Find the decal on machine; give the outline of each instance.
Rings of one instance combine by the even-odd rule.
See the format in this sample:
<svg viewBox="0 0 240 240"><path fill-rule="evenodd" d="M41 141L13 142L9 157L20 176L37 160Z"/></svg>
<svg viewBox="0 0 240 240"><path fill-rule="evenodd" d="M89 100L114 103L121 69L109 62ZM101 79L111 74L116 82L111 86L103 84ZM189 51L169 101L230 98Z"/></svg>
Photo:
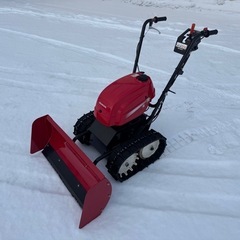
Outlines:
<svg viewBox="0 0 240 240"><path fill-rule="evenodd" d="M147 98L144 102L140 104L132 110L126 115L126 118L128 118L136 112L141 108L145 108L146 104L148 104L150 102L150 98Z"/></svg>
<svg viewBox="0 0 240 240"><path fill-rule="evenodd" d="M103 104L103 103L99 101L98 103L104 108L107 109L107 106Z"/></svg>
<svg viewBox="0 0 240 240"><path fill-rule="evenodd" d="M176 45L177 48L181 50L186 50L187 49L187 45L179 42L177 42Z"/></svg>

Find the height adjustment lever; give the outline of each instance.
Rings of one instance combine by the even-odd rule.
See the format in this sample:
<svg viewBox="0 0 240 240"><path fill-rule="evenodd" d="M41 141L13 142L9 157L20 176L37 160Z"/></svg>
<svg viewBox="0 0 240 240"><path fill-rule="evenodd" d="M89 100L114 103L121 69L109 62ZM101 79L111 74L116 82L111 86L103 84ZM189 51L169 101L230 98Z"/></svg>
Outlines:
<svg viewBox="0 0 240 240"><path fill-rule="evenodd" d="M160 35L161 33L157 28L150 26L149 26L150 31L151 30L154 30L158 32Z"/></svg>
<svg viewBox="0 0 240 240"><path fill-rule="evenodd" d="M170 89L168 91L174 94L176 94L176 92L175 92Z"/></svg>

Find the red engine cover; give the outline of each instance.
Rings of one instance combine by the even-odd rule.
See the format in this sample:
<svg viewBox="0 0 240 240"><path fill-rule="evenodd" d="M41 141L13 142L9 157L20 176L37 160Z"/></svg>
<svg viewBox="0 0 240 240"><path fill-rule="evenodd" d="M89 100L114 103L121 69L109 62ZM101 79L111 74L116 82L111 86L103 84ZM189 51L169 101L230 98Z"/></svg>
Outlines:
<svg viewBox="0 0 240 240"><path fill-rule="evenodd" d="M106 126L120 126L134 119L144 113L148 107L150 102L155 96L155 90L152 82L149 76L145 75L142 71L138 73L133 73L123 77L115 81L105 88L98 97L94 111L94 115L99 122Z"/></svg>

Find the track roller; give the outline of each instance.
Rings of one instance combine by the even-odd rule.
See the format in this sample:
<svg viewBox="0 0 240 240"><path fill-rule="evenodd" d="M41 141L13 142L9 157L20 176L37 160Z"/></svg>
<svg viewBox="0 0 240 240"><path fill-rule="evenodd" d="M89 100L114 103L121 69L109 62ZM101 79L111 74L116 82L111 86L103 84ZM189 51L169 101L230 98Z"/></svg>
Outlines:
<svg viewBox="0 0 240 240"><path fill-rule="evenodd" d="M110 174L118 181L122 182L133 176L133 175L142 170L149 165L159 159L163 152L166 146L166 138L159 133L153 130L149 130L149 131L145 133L140 136L136 137L125 143L119 145L112 153L109 157L108 161L106 166Z"/></svg>

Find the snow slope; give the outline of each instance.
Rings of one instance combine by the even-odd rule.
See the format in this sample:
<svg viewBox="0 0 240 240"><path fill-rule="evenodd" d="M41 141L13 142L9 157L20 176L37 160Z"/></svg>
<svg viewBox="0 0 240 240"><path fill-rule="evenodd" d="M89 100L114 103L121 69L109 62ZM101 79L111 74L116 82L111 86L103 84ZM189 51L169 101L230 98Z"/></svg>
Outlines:
<svg viewBox="0 0 240 240"><path fill-rule="evenodd" d="M0 108L1 112L0 125L1 134L0 145L0 240L53 239L99 239L147 239L236 240L240 238L240 80L239 74L240 62L239 32L240 10L240 1L214 0L209 1L183 0L160 1L118 0L93 1L61 0L1 0L0 5ZM117 183L109 176L102 162L98 165L113 185L112 198L101 216L82 229L78 229L81 210L41 153L33 155L29 154L31 123L41 115L50 114L67 133L72 137L72 127L78 117L93 108L98 94L107 84L120 77L131 72L135 55L135 47L138 40L142 22L146 19L155 16L168 16L168 21L156 24L162 35L151 30L146 36L143 49L140 68L152 76L158 96L166 84L181 56L172 51L177 37L194 22L198 28L208 27L219 30L219 34L204 40L186 65L184 75L180 76L172 89L178 94L169 94L160 116L152 126L168 138L168 145L163 157L150 167L124 183ZM94 149L81 146L92 160L99 155Z"/></svg>

